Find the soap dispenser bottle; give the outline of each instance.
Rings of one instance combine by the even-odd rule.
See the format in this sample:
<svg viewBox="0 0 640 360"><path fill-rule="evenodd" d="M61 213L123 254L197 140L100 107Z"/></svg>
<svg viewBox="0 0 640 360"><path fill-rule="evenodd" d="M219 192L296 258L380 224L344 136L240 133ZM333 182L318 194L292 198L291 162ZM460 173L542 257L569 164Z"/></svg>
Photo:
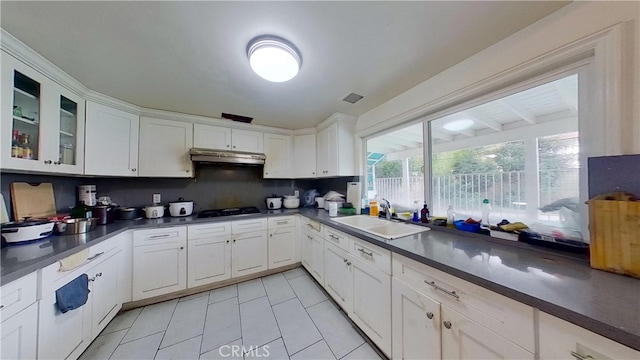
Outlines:
<svg viewBox="0 0 640 360"><path fill-rule="evenodd" d="M422 209L421 210L421 214L420 219L421 223L428 223L429 214L429 210L427 205L426 202L425 202Z"/></svg>

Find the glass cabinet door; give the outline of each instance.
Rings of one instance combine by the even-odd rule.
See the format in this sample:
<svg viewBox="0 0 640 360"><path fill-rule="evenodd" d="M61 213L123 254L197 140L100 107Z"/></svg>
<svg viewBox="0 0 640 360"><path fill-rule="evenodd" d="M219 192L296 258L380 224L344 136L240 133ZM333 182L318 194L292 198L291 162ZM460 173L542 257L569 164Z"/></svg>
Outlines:
<svg viewBox="0 0 640 360"><path fill-rule="evenodd" d="M14 71L13 88L13 103L12 140L11 157L29 160L38 160L41 156L40 135L41 84L17 71Z"/></svg>
<svg viewBox="0 0 640 360"><path fill-rule="evenodd" d="M64 96L60 95L59 104L59 114L60 118L59 125L59 154L58 163L68 165L76 165L77 132L78 126L78 104Z"/></svg>

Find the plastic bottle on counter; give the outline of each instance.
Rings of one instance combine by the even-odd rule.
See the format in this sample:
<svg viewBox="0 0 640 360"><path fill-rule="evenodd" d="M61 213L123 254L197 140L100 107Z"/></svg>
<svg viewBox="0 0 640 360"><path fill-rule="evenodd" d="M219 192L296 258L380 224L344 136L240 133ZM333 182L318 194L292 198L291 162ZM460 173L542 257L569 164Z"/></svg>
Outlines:
<svg viewBox="0 0 640 360"><path fill-rule="evenodd" d="M378 217L379 213L379 209L378 202L375 200L371 200L369 203L369 215L372 217Z"/></svg>
<svg viewBox="0 0 640 360"><path fill-rule="evenodd" d="M428 223L429 214L430 214L427 204L425 202L421 211L420 222L423 223Z"/></svg>
<svg viewBox="0 0 640 360"><path fill-rule="evenodd" d="M329 204L329 216L332 217L336 217L338 214L338 203L334 201L330 201Z"/></svg>
<svg viewBox="0 0 640 360"><path fill-rule="evenodd" d="M487 198L482 201L481 209L482 215L482 225L487 226L485 227L490 227L489 218L490 213L492 209L491 206L490 202Z"/></svg>
<svg viewBox="0 0 640 360"><path fill-rule="evenodd" d="M447 227L454 227L453 222L454 224L455 219L454 210L452 205L449 205L447 211Z"/></svg>
<svg viewBox="0 0 640 360"><path fill-rule="evenodd" d="M412 221L414 222L418 222L420 221L419 216L420 209L419 208L418 202L416 199L413 203L413 214Z"/></svg>

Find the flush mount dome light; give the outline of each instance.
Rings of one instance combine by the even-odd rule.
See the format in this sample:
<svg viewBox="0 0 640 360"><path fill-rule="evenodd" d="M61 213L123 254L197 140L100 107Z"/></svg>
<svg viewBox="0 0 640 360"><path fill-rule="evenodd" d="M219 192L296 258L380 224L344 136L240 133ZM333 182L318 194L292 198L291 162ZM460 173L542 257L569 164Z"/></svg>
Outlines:
<svg viewBox="0 0 640 360"><path fill-rule="evenodd" d="M284 39L273 35L263 35L254 38L247 44L247 54L251 67L256 74L265 79L272 82L284 82L289 80L296 76L302 63L301 55L295 45Z"/></svg>
<svg viewBox="0 0 640 360"><path fill-rule="evenodd" d="M475 123L473 120L469 119L461 119L457 120L451 121L443 125L443 128L450 131L462 131L467 129L473 126Z"/></svg>

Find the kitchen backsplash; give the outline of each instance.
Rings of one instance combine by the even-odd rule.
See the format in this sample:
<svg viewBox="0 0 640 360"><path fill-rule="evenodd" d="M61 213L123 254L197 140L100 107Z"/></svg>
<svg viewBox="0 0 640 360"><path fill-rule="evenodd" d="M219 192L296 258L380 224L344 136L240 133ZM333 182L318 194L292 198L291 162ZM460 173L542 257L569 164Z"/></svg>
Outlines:
<svg viewBox="0 0 640 360"><path fill-rule="evenodd" d="M77 185L96 184L98 196L110 196L113 201L123 206L140 206L150 204L154 193L161 193L163 203L176 200L180 197L194 201L195 211L211 208L221 208L237 206L252 206L265 207L265 197L274 194L280 195L293 194L295 190L300 190L300 197L307 189L315 189L324 194L330 189L346 194L346 182L357 181L359 177L343 177L327 179L311 179L293 180L263 179L261 167L225 165L201 166L196 168L196 178L192 179L158 178L74 177L5 173L0 174L0 190L4 196L9 207L10 205L10 182L19 181L32 183L49 182L53 184L57 209L65 212L77 202Z"/></svg>

